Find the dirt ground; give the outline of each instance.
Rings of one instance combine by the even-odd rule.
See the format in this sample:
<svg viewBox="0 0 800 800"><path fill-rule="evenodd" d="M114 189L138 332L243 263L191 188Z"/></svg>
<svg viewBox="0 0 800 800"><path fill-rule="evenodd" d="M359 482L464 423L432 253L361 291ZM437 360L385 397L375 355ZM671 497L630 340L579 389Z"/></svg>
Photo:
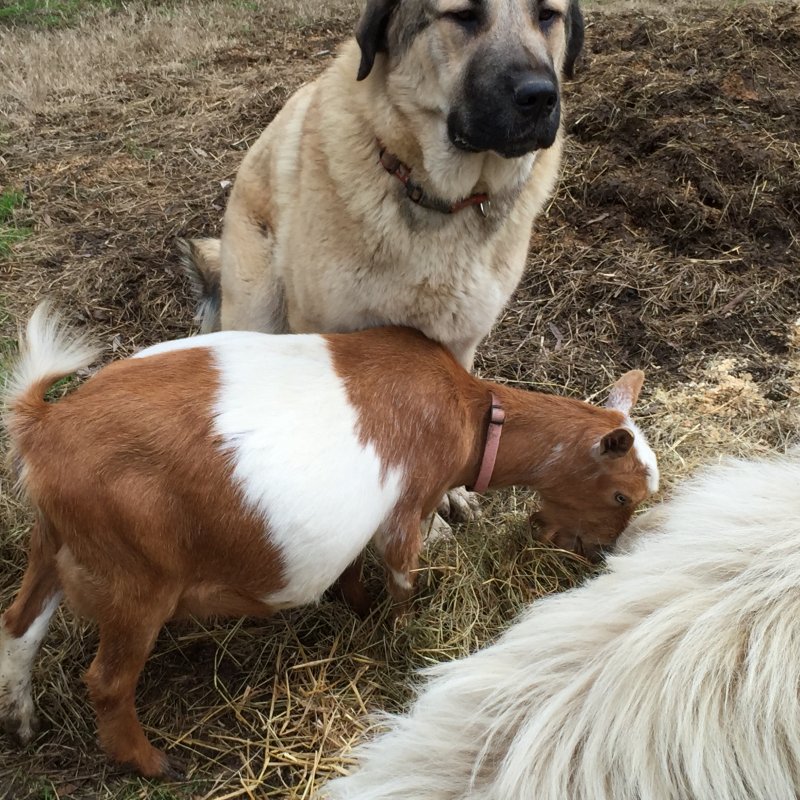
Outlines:
<svg viewBox="0 0 800 800"><path fill-rule="evenodd" d="M485 376L596 399L625 368L645 368L648 384L638 414L661 460L666 489L697 466L727 453L755 455L780 450L800 438L800 9L795 2L624 9L600 2L587 11L587 50L575 80L566 86L568 144L563 179L548 211L535 226L527 275L479 356L478 369ZM109 357L192 330L192 303L174 249L177 236L218 233L228 188L243 154L295 88L321 71L352 28L356 11L351 3L295 6L264 1L221 5L134 5L53 31L18 23L0 31L0 190L21 189L25 198L9 224L31 230L0 258L0 356L10 353L17 325L42 295L50 295L108 344ZM160 638L141 682L138 705L149 735L188 767L186 783L157 785L126 776L104 762L95 741L94 726L81 678L96 643L94 631L65 613L58 616L34 677L42 731L26 749L0 736L0 797L228 798L247 797L308 798L324 779L347 768L346 752L367 730L366 711L402 708L419 667L466 653L494 638L527 602L585 578L581 560L534 544L526 521L531 499L523 492L510 492L487 502L485 517L427 553L416 619L406 631L392 632L383 609L362 623L335 601L281 615L274 620L171 626ZM12 495L7 472L0 475L0 607L8 604L20 579L28 513ZM373 565L369 579L379 593L381 574Z"/></svg>

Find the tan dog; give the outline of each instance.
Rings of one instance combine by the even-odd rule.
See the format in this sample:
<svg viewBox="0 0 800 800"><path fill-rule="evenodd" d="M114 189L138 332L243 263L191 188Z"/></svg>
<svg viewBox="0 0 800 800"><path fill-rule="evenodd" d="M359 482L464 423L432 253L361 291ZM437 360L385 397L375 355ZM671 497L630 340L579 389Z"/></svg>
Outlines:
<svg viewBox="0 0 800 800"><path fill-rule="evenodd" d="M368 0L354 40L347 42L337 59L318 79L295 93L248 153L238 173L225 216L222 239L195 240L188 247L189 272L198 282L202 297L202 330L243 329L271 332L344 332L387 324L409 325L447 346L465 368L471 368L476 347L488 333L519 281L525 265L532 223L551 194L558 175L562 147L560 74L570 74L583 43L583 22L577 0Z"/></svg>

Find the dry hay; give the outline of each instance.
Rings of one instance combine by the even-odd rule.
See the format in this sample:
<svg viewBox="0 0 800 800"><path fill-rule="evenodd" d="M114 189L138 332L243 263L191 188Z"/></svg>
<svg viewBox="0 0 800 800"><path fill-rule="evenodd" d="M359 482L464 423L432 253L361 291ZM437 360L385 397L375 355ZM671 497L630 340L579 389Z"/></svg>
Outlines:
<svg viewBox="0 0 800 800"><path fill-rule="evenodd" d="M649 377L639 413L661 459L667 485L721 453L764 454L797 440L800 381L800 280L797 267L800 182L796 88L800 63L800 16L794 3L761 6L697 7L676 12L596 10L588 15L587 55L577 81L568 88L570 138L560 193L535 231L529 273L480 356L480 372L516 383L599 398L618 372L644 366ZM115 14L99 13L73 30L3 32L0 75L0 185L23 188L28 199L14 221L35 230L0 267L0 353L7 351L16 323L42 294L53 294L76 320L92 327L116 355L188 331L192 313L187 287L176 270L175 236L218 232L227 189L244 151L296 87L319 72L353 24L354 3L268 3L129 6ZM107 765L97 749L91 715L80 679L96 644L94 630L59 613L35 675L43 728L39 737L23 751L1 738L0 786L12 797L310 797L317 782L346 768L345 750L364 733L367 710L403 707L417 667L465 654L495 637L528 601L584 579L581 560L531 543L527 522L530 500L524 492L508 492L487 501L484 521L459 530L457 540L432 547L421 570L417 616L406 630L392 631L383 605L363 623L332 599L264 621L171 626L162 634L143 676L138 704L148 733L190 768L188 783L154 788ZM9 494L4 474L0 502L0 606L9 603L21 574L27 513ZM380 569L373 562L367 571L373 592L382 592ZM49 52L70 52L68 65L48 60Z"/></svg>

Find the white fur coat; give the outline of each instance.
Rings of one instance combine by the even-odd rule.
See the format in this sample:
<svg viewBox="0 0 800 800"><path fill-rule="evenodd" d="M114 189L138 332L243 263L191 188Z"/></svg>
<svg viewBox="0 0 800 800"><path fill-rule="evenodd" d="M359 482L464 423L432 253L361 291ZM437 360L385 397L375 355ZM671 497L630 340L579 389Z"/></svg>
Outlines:
<svg viewBox="0 0 800 800"><path fill-rule="evenodd" d="M680 487L671 499L641 517L627 553L608 558L608 572L577 589L538 601L496 644L470 657L435 667L408 714L386 719L387 732L357 750L358 770L323 787L323 796L336 800L791 800L800 796L800 448L764 462L732 461L709 469Z"/></svg>

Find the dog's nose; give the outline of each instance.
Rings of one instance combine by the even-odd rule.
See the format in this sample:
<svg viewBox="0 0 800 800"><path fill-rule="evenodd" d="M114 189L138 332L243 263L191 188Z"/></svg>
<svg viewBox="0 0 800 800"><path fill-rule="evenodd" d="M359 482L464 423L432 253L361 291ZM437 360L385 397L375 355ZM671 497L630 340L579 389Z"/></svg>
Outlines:
<svg viewBox="0 0 800 800"><path fill-rule="evenodd" d="M555 109L558 99L557 91L553 82L546 78L532 76L528 75L517 82L513 89L513 97L516 104L527 113L536 116L547 116Z"/></svg>

